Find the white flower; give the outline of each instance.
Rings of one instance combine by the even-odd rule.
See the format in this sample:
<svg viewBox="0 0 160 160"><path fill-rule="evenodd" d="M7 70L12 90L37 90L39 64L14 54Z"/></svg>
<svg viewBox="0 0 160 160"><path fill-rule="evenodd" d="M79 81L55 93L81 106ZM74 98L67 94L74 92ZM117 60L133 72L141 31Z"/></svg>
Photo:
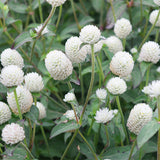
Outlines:
<svg viewBox="0 0 160 160"><path fill-rule="evenodd" d="M160 96L160 80L157 80L153 81L147 86L143 88L142 92L144 92L144 93L149 95L151 97L156 97Z"/></svg>
<svg viewBox="0 0 160 160"><path fill-rule="evenodd" d="M160 67L158 67L156 71L159 73L160 73Z"/></svg>
<svg viewBox="0 0 160 160"><path fill-rule="evenodd" d="M0 125L6 122L11 119L11 112L7 104L6 104L2 102L0 102Z"/></svg>
<svg viewBox="0 0 160 160"><path fill-rule="evenodd" d="M87 55L87 48L84 46L81 48L80 49L82 42L78 37L72 37L68 39L65 45L65 50L66 54L68 57L72 62L73 63L79 63L84 62Z"/></svg>
<svg viewBox="0 0 160 160"><path fill-rule="evenodd" d="M153 0L155 4L158 4L156 5L160 6L160 0Z"/></svg>
<svg viewBox="0 0 160 160"><path fill-rule="evenodd" d="M122 19L117 20L114 27L114 32L116 35L118 37L122 39L126 38L130 33L132 30L132 26L129 20L124 18L120 18Z"/></svg>
<svg viewBox="0 0 160 160"><path fill-rule="evenodd" d="M56 50L49 52L46 57L45 61L45 65L48 71L55 80L63 80L69 77L72 73L73 67L71 62L66 56L63 52Z"/></svg>
<svg viewBox="0 0 160 160"><path fill-rule="evenodd" d="M32 105L33 101L33 99L31 93L26 88L22 86L18 86L16 89L17 96L19 105L20 105L21 112L22 114L28 112L30 109ZM7 100L10 107L13 113L15 113L17 116L19 112L18 111L16 102L15 97L13 92L9 92L11 93L7 93Z"/></svg>
<svg viewBox="0 0 160 160"><path fill-rule="evenodd" d="M88 25L84 27L81 29L80 36L80 38L83 43L94 44L99 41L101 34L100 30L95 26L93 25Z"/></svg>
<svg viewBox="0 0 160 160"><path fill-rule="evenodd" d="M39 113L39 119L42 119L46 117L46 110L43 104L39 102L37 102L36 105L37 109L38 107ZM35 103L32 104L35 105Z"/></svg>
<svg viewBox="0 0 160 160"><path fill-rule="evenodd" d="M139 34L141 32L141 28L138 28L137 32L138 31Z"/></svg>
<svg viewBox="0 0 160 160"><path fill-rule="evenodd" d="M130 75L132 71L134 66L134 62L132 56L127 52L123 51L123 52L121 51L119 52L117 52L112 58L110 65L110 69L112 72L113 73L116 75L120 76L121 77L125 77L129 75L129 73Z"/></svg>
<svg viewBox="0 0 160 160"><path fill-rule="evenodd" d="M96 112L96 116L94 117L97 123L108 123L106 122L112 121L110 120L114 117L113 110L108 111L110 110L107 108L103 108L105 109L100 109L100 110Z"/></svg>
<svg viewBox="0 0 160 160"><path fill-rule="evenodd" d="M70 92L66 94L65 93L65 98L62 100L65 102L71 102L75 100L76 100L75 94Z"/></svg>
<svg viewBox="0 0 160 160"><path fill-rule="evenodd" d="M0 81L3 85L7 87L11 87L19 85L23 82L23 77L24 79L23 75L24 75L23 71L17 66L15 65L10 65L5 67L1 70Z"/></svg>
<svg viewBox="0 0 160 160"><path fill-rule="evenodd" d="M57 7L65 3L67 1L65 0L45 0L54 7Z"/></svg>
<svg viewBox="0 0 160 160"><path fill-rule="evenodd" d="M108 48L110 52L113 52L111 53L115 54L119 51L123 51L123 46L121 40L115 36L111 36L105 40L104 41Z"/></svg>
<svg viewBox="0 0 160 160"><path fill-rule="evenodd" d="M136 48L132 48L132 49L129 51L133 54L138 52Z"/></svg>
<svg viewBox="0 0 160 160"><path fill-rule="evenodd" d="M97 89L96 92L96 96L101 100L105 100L107 95L107 91L104 89Z"/></svg>
<svg viewBox="0 0 160 160"><path fill-rule="evenodd" d="M19 142L24 140L23 139L25 138L25 133L23 127L22 127L18 124L12 123L7 125L3 128L2 133L2 140L7 144L12 144L10 145L15 144Z"/></svg>
<svg viewBox="0 0 160 160"><path fill-rule="evenodd" d="M41 29L43 26L43 24L41 24L35 28L35 31L38 33ZM43 35L49 32L48 28L46 27L48 26L46 26L41 33L41 35Z"/></svg>
<svg viewBox="0 0 160 160"><path fill-rule="evenodd" d="M150 15L149 20L150 23L153 24L154 24L157 18L159 10L153 10ZM160 15L159 17L155 25L155 26L160 27Z"/></svg>
<svg viewBox="0 0 160 160"><path fill-rule="evenodd" d="M118 110L116 109L114 109L113 112L114 115L117 115L118 114Z"/></svg>
<svg viewBox="0 0 160 160"><path fill-rule="evenodd" d="M67 118L70 120L76 120L76 118L73 110L69 110L64 114L66 117Z"/></svg>
<svg viewBox="0 0 160 160"><path fill-rule="evenodd" d="M155 64L159 61L160 57L160 48L158 43L151 41L145 43L144 44L141 49L138 60L140 62L144 61L147 62L151 62Z"/></svg>
<svg viewBox="0 0 160 160"><path fill-rule="evenodd" d="M16 65L22 69L24 65L24 63L23 59L19 53L19 52L16 51L16 50L8 48L9 49L5 49L1 54L1 63L3 67L5 67L9 65Z"/></svg>
<svg viewBox="0 0 160 160"><path fill-rule="evenodd" d="M111 78L108 82L106 86L106 87L111 94L115 95L122 94L127 90L127 86L125 81L122 79L118 77L114 77L116 78Z"/></svg>
<svg viewBox="0 0 160 160"><path fill-rule="evenodd" d="M33 73L29 73L24 77L25 83L25 87L31 92L40 92L43 88L44 86L42 77L37 73L35 72L31 72Z"/></svg>
<svg viewBox="0 0 160 160"><path fill-rule="evenodd" d="M131 111L129 117L127 121L127 126L130 131L137 135L138 135L140 131L143 127L145 125L152 119L153 112L149 105L148 105L144 103L140 103L136 105L135 105L133 109Z"/></svg>

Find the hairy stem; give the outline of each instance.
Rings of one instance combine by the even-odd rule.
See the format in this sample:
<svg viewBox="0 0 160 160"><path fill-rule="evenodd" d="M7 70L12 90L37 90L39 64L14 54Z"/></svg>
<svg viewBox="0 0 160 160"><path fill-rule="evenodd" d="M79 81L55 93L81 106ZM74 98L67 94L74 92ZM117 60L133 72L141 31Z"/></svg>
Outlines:
<svg viewBox="0 0 160 160"><path fill-rule="evenodd" d="M128 160L131 160L134 149L136 145L137 140L135 140L132 145L130 153Z"/></svg>
<svg viewBox="0 0 160 160"><path fill-rule="evenodd" d="M38 0L39 7L39 11L41 23L43 23L43 16L42 7L40 1L41 0Z"/></svg>
<svg viewBox="0 0 160 160"><path fill-rule="evenodd" d="M83 82L82 69L81 64L79 64L79 72L80 82L81 88L81 92L82 104L84 101L84 86Z"/></svg>

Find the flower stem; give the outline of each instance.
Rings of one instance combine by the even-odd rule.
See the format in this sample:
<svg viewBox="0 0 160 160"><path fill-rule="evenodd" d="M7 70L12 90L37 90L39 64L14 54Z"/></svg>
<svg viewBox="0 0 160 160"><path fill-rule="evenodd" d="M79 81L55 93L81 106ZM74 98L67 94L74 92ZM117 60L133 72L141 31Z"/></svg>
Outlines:
<svg viewBox="0 0 160 160"><path fill-rule="evenodd" d="M34 49L37 41L39 39L35 39L32 46L31 53L30 60L32 63L32 58L34 53Z"/></svg>
<svg viewBox="0 0 160 160"><path fill-rule="evenodd" d="M98 133L95 133L94 140L94 144L96 150L98 144L100 132L101 128L101 124L99 124L98 131Z"/></svg>
<svg viewBox="0 0 160 160"><path fill-rule="evenodd" d="M104 80L104 75L102 67L101 61L98 55L97 54L97 59L100 71L100 72L102 79L102 83Z"/></svg>
<svg viewBox="0 0 160 160"><path fill-rule="evenodd" d="M39 11L41 23L43 23L43 14L41 5L40 0L38 0L39 7Z"/></svg>
<svg viewBox="0 0 160 160"><path fill-rule="evenodd" d="M93 118L92 121L87 133L87 136L89 136L93 126L95 120Z"/></svg>
<svg viewBox="0 0 160 160"><path fill-rule="evenodd" d="M140 4L141 12L141 21L142 23L143 15L143 7L142 0L140 0Z"/></svg>
<svg viewBox="0 0 160 160"><path fill-rule="evenodd" d="M126 39L124 37L123 42L123 51L125 51Z"/></svg>
<svg viewBox="0 0 160 160"><path fill-rule="evenodd" d="M157 145L158 143L157 148L157 160L159 160L160 158L160 130L159 128L158 135L158 141ZM158 115L158 121L160 121L160 96L158 96L157 101Z"/></svg>
<svg viewBox="0 0 160 160"><path fill-rule="evenodd" d="M79 64L79 73L80 81L81 89L81 93L82 103L84 103L84 86L83 82L82 69L81 64Z"/></svg>
<svg viewBox="0 0 160 160"><path fill-rule="evenodd" d="M132 145L130 153L128 160L131 160L134 149L136 145L137 140L136 138Z"/></svg>
<svg viewBox="0 0 160 160"><path fill-rule="evenodd" d="M152 64L150 64L147 69L146 78L146 87L148 85L149 81L149 76L151 65Z"/></svg>
<svg viewBox="0 0 160 160"><path fill-rule="evenodd" d="M79 158L81 153L79 151L75 159L76 160L80 159Z"/></svg>
<svg viewBox="0 0 160 160"><path fill-rule="evenodd" d="M79 122L76 112L74 105L71 103L71 105L75 115L77 124L79 124Z"/></svg>
<svg viewBox="0 0 160 160"><path fill-rule="evenodd" d="M159 38L159 27L158 29L157 27L156 32L155 42L158 42Z"/></svg>
<svg viewBox="0 0 160 160"><path fill-rule="evenodd" d="M114 19L114 22L116 22L116 17L113 5L112 0L110 0L110 3L113 15Z"/></svg>
<svg viewBox="0 0 160 160"><path fill-rule="evenodd" d="M69 90L73 89L72 88L72 86L69 80L67 83Z"/></svg>
<svg viewBox="0 0 160 160"><path fill-rule="evenodd" d="M57 30L59 25L62 14L62 4L59 8L59 9L58 19L56 25L56 30Z"/></svg>
<svg viewBox="0 0 160 160"><path fill-rule="evenodd" d="M84 4L82 0L80 0L80 3L82 7L83 8L85 13L86 13L87 16L88 14Z"/></svg>

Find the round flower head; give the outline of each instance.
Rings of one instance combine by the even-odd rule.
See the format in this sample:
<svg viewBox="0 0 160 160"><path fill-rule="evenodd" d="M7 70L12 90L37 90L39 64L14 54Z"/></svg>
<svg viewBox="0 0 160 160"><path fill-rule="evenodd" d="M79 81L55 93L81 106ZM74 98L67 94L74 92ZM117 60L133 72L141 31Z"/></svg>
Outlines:
<svg viewBox="0 0 160 160"><path fill-rule="evenodd" d="M65 93L65 98L62 100L65 102L71 102L76 100L75 94L70 92L66 94Z"/></svg>
<svg viewBox="0 0 160 160"><path fill-rule="evenodd" d="M113 112L114 115L117 115L118 114L118 110L116 109L114 109Z"/></svg>
<svg viewBox="0 0 160 160"><path fill-rule="evenodd" d="M153 0L156 5L160 6L160 0Z"/></svg>
<svg viewBox="0 0 160 160"><path fill-rule="evenodd" d="M100 30L95 26L93 25L88 25L84 27L81 29L80 36L80 38L83 43L94 44L99 41L101 34Z"/></svg>
<svg viewBox="0 0 160 160"><path fill-rule="evenodd" d="M152 24L154 24L157 18L159 10L156 10L152 11L149 18L149 22ZM160 15L159 17L155 25L155 26L160 27Z"/></svg>
<svg viewBox="0 0 160 160"><path fill-rule="evenodd" d="M107 95L107 91L104 89L97 89L96 92L96 96L101 100L105 100Z"/></svg>
<svg viewBox="0 0 160 160"><path fill-rule="evenodd" d="M70 120L76 120L76 118L73 110L69 110L64 114L66 117L67 118Z"/></svg>
<svg viewBox="0 0 160 160"><path fill-rule="evenodd" d="M126 38L130 33L132 30L132 26L129 20L124 18L120 18L122 19L117 20L114 27L114 32L116 35L118 37L122 39Z"/></svg>
<svg viewBox="0 0 160 160"><path fill-rule="evenodd" d="M57 7L65 3L66 0L45 0L54 7Z"/></svg>
<svg viewBox="0 0 160 160"><path fill-rule="evenodd" d="M96 116L94 117L97 123L106 123L110 121L111 121L111 120L114 116L113 110L108 111L110 110L107 108L103 108L105 109L100 109L100 110L96 112Z"/></svg>
<svg viewBox="0 0 160 160"><path fill-rule="evenodd" d="M121 40L115 36L112 36L108 38L104 41L108 48L110 52L112 52L114 54L118 52L119 51L123 51L123 46Z"/></svg>
<svg viewBox="0 0 160 160"><path fill-rule="evenodd" d="M138 52L136 48L132 48L132 49L129 51L133 54Z"/></svg>
<svg viewBox="0 0 160 160"><path fill-rule="evenodd" d="M23 127L22 127L18 124L12 123L7 125L3 128L2 133L2 140L7 144L15 144L24 140L25 136L25 131L24 133Z"/></svg>
<svg viewBox="0 0 160 160"><path fill-rule="evenodd" d="M24 63L23 59L19 53L20 52L18 52L15 50L8 48L9 49L5 49L1 54L1 63L3 67L5 67L9 65L16 65L22 69L24 65Z"/></svg>
<svg viewBox="0 0 160 160"><path fill-rule="evenodd" d="M31 93L26 88L22 86L18 86L16 89L17 96L19 105L20 105L21 112L22 114L28 112L30 109L32 105L33 101L33 99ZM16 102L15 97L13 92L9 92L11 93L7 93L7 100L10 107L13 113L15 113L17 116L19 112L18 111Z"/></svg>
<svg viewBox="0 0 160 160"><path fill-rule="evenodd" d="M142 47L139 55L138 61L140 62L144 61L147 62L151 62L155 64L159 61L160 57L160 48L158 43L152 41L148 41L150 42L146 42Z"/></svg>
<svg viewBox="0 0 160 160"><path fill-rule="evenodd" d="M158 67L156 71L159 73L160 73L160 67Z"/></svg>
<svg viewBox="0 0 160 160"><path fill-rule="evenodd" d="M131 111L129 117L127 121L127 126L130 131L137 135L138 135L140 131L143 127L145 125L149 122L152 118L153 113L152 110L149 105L148 105L144 103L140 103L136 105L135 105L133 109Z"/></svg>
<svg viewBox="0 0 160 160"><path fill-rule="evenodd" d="M106 87L111 94L115 95L122 94L127 90L127 86L125 81L122 79L118 77L114 77L116 78L111 78L108 82L106 86Z"/></svg>
<svg viewBox="0 0 160 160"><path fill-rule="evenodd" d="M19 85L23 82L23 77L24 79L23 75L24 75L23 71L17 66L15 65L10 65L5 67L1 70L0 81L3 85L7 87L11 87Z"/></svg>
<svg viewBox="0 0 160 160"><path fill-rule="evenodd" d="M45 65L48 71L55 80L64 80L69 77L72 73L73 67L71 62L66 56L63 52L56 50L49 52L45 60Z"/></svg>
<svg viewBox="0 0 160 160"><path fill-rule="evenodd" d="M110 69L112 72L113 73L116 75L120 76L121 77L125 77L129 75L129 73L130 75L132 71L134 66L134 62L132 56L127 52L123 51L123 52L121 51L119 52L117 52L112 58L110 65Z"/></svg>
<svg viewBox="0 0 160 160"><path fill-rule="evenodd" d="M80 49L82 42L78 37L70 37L72 38L68 39L65 45L65 51L68 57L72 62L73 63L79 63L84 62L87 54L87 48L84 46L81 48Z"/></svg>
<svg viewBox="0 0 160 160"><path fill-rule="evenodd" d="M38 73L34 72L30 73L29 73L24 77L25 81L25 87L31 92L40 92L43 88L44 86L42 78Z"/></svg>
<svg viewBox="0 0 160 160"><path fill-rule="evenodd" d="M43 104L39 102L37 102L36 107L38 108L39 112L39 119L42 119L46 117L46 110ZM32 104L35 105L35 103Z"/></svg>
<svg viewBox="0 0 160 160"><path fill-rule="evenodd" d="M7 104L6 104L2 102L0 102L0 125L6 122L11 119L11 112Z"/></svg>
<svg viewBox="0 0 160 160"><path fill-rule="evenodd" d="M35 28L35 31L38 33L41 29L43 26L43 24L41 24ZM48 28L46 27L48 26L46 26L41 33L41 35L43 35L49 32Z"/></svg>

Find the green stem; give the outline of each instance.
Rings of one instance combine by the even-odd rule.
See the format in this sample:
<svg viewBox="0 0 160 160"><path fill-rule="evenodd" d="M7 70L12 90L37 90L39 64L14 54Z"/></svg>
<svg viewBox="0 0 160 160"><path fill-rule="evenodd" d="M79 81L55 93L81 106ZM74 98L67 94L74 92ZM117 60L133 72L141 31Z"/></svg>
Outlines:
<svg viewBox="0 0 160 160"><path fill-rule="evenodd" d="M56 25L56 30L57 30L59 25L62 14L62 4L59 8L59 9L58 19Z"/></svg>
<svg viewBox="0 0 160 160"><path fill-rule="evenodd" d="M81 91L82 103L84 102L84 86L83 82L82 69L81 64L79 64L79 75L80 79Z"/></svg>
<svg viewBox="0 0 160 160"><path fill-rule="evenodd" d="M97 54L97 59L100 71L102 79L102 83L104 80L104 75L101 62L99 56Z"/></svg>
<svg viewBox="0 0 160 160"><path fill-rule="evenodd" d="M74 112L76 119L78 125L79 123L79 122L76 112L74 105L71 103L72 108Z"/></svg>
<svg viewBox="0 0 160 160"><path fill-rule="evenodd" d="M158 135L158 140L157 145L158 143L157 148L157 160L159 160L160 158L160 130L159 128ZM160 121L160 96L158 96L157 101L158 115L158 121Z"/></svg>
<svg viewBox="0 0 160 160"><path fill-rule="evenodd" d="M119 96L116 96L116 100L118 108L119 111L121 116L123 129L126 137L127 143L128 144L129 144L129 140L127 132L125 125L124 117L121 107L119 99Z"/></svg>
<svg viewBox="0 0 160 160"><path fill-rule="evenodd" d="M114 22L116 22L116 17L113 5L112 0L110 0L110 3L113 15L114 19Z"/></svg>
<svg viewBox="0 0 160 160"><path fill-rule="evenodd" d="M88 15L87 11L85 7L85 5L84 5L82 0L80 0L80 3L83 9L86 14L87 15Z"/></svg>
<svg viewBox="0 0 160 160"><path fill-rule="evenodd" d="M75 159L76 160L80 159L79 158L81 153L79 151Z"/></svg>
<svg viewBox="0 0 160 160"><path fill-rule="evenodd" d="M151 63L148 67L146 75L146 86L148 86L149 80L149 76L151 65Z"/></svg>
<svg viewBox="0 0 160 160"><path fill-rule="evenodd" d="M25 29L26 31L29 23L30 17L29 13L28 13L25 25Z"/></svg>
<svg viewBox="0 0 160 160"><path fill-rule="evenodd" d="M30 151L32 151L33 146L35 137L36 127L36 123L34 123L33 128L32 137L30 143Z"/></svg>
<svg viewBox="0 0 160 160"><path fill-rule="evenodd" d="M143 7L142 0L140 0L140 4L141 12L141 22L143 18Z"/></svg>
<svg viewBox="0 0 160 160"><path fill-rule="evenodd" d="M142 148L140 148L139 151L139 160L143 159L142 158Z"/></svg>
<svg viewBox="0 0 160 160"><path fill-rule="evenodd" d="M32 1L30 0L29 1L30 12L33 12L32 16L31 14L32 20L35 24L36 23L35 18L34 12L32 8Z"/></svg>
<svg viewBox="0 0 160 160"><path fill-rule="evenodd" d="M158 42L159 38L159 27L158 29L157 27L156 32L155 42Z"/></svg>
<svg viewBox="0 0 160 160"><path fill-rule="evenodd" d="M97 149L98 142L99 140L100 130L101 128L101 124L99 124L98 131L98 133L95 133L94 142L95 149Z"/></svg>
<svg viewBox="0 0 160 160"><path fill-rule="evenodd" d="M43 16L42 7L40 1L41 0L38 0L39 7L39 11L41 23L43 23Z"/></svg>
<svg viewBox="0 0 160 160"><path fill-rule="evenodd" d="M123 51L125 51L126 39L124 37L123 42Z"/></svg>
<svg viewBox="0 0 160 160"><path fill-rule="evenodd" d="M32 46L31 53L30 60L32 63L32 58L34 53L34 49L37 41L37 39L35 39Z"/></svg>
<svg viewBox="0 0 160 160"><path fill-rule="evenodd" d="M134 149L136 145L137 140L135 140L132 145L132 146L128 160L131 160Z"/></svg>
<svg viewBox="0 0 160 160"><path fill-rule="evenodd" d="M101 5L100 18L100 27L104 28L103 27L103 20L104 8L104 0L100 1L102 2Z"/></svg>
<svg viewBox="0 0 160 160"><path fill-rule="evenodd" d="M72 86L69 80L67 83L69 90L73 89L72 88Z"/></svg>
<svg viewBox="0 0 160 160"><path fill-rule="evenodd" d="M92 121L87 133L87 136L89 136L93 126L95 120L93 118Z"/></svg>

